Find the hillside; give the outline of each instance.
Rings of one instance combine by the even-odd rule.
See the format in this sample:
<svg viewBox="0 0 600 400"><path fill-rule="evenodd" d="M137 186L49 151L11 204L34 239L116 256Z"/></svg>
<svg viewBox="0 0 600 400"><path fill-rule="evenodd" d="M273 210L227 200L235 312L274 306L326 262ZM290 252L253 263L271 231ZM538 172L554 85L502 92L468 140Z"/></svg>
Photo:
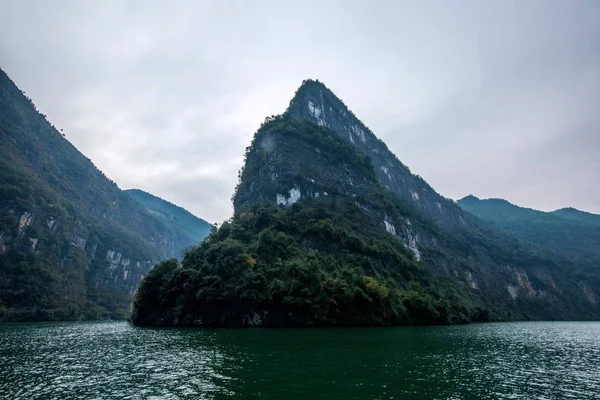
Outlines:
<svg viewBox="0 0 600 400"><path fill-rule="evenodd" d="M571 208L558 210L553 212L545 212L517 206L503 199L479 199L473 196L467 196L457 202L461 207L472 214L485 221L492 223L494 227L510 234L528 243L546 248L554 252L557 256L567 258L579 268L584 268L593 274L597 274L600 264L600 226L597 222L600 216Z"/></svg>
<svg viewBox="0 0 600 400"><path fill-rule="evenodd" d="M336 134L313 123L284 116L271 119L258 131L252 149L264 148L265 141L281 149L280 139L290 139L290 150L295 149L293 163L308 156L299 149L309 143L320 146L319 164L312 166L326 172L332 180L353 179L361 195L361 203L339 196L342 186L322 188L315 187L310 201L301 202L293 188L287 195L277 195L277 186L270 181L257 189L262 195L276 197L283 208L253 206L226 222L202 244L186 253L181 264L174 260L158 264L142 282L135 299L132 320L137 324L164 324L222 326L266 325L271 326L382 325L439 323L454 323L503 318L494 313L495 307L451 280L434 274L417 260L414 250L404 246L363 212L365 207L385 209L389 200L387 191L378 185L376 177L366 158L356 153L352 146ZM253 161L265 160L251 151L243 174L253 174ZM294 176L278 176L278 182L285 186L294 184ZM392 206L387 209L390 221L399 214L400 209ZM253 182L243 180L237 194ZM271 136L274 129L278 132L276 138ZM316 170L311 176L318 177Z"/></svg>
<svg viewBox="0 0 600 400"><path fill-rule="evenodd" d="M0 71L0 320L52 320L94 318L124 318L128 313L129 301L141 278L157 262L165 258L177 257L189 243L181 243L177 231L169 227L159 218L154 217L102 173L39 113L30 99L25 96L4 72Z"/></svg>
<svg viewBox="0 0 600 400"><path fill-rule="evenodd" d="M452 201L442 197L422 179L414 174L328 89L319 81L305 81L296 93L285 113L265 120L247 150L240 181L233 198L235 215L201 245L188 252L180 265L175 261L159 264L142 283L134 301L133 322L140 324L242 325L371 325L447 323L501 319L600 319L597 297L600 281L598 276L543 247L523 242L469 214Z"/></svg>
<svg viewBox="0 0 600 400"><path fill-rule="evenodd" d="M179 254L191 247L203 241L211 231L212 225L206 221L195 216L185 209L151 194L138 189L129 189L124 192L141 204L150 214L159 219L170 229L179 235L178 242L182 246L178 251Z"/></svg>
<svg viewBox="0 0 600 400"><path fill-rule="evenodd" d="M553 211L552 214L560 216L560 217L584 223L589 225L600 226L600 215L590 213L578 210L574 208L565 208Z"/></svg>

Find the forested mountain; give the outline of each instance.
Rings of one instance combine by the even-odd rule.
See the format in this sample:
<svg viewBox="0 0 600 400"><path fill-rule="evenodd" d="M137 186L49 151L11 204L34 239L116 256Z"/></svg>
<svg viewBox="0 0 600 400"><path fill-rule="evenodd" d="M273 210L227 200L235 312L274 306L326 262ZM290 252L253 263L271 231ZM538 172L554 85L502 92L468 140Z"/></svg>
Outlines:
<svg viewBox="0 0 600 400"><path fill-rule="evenodd" d="M462 208L483 220L492 223L495 228L506 232L528 243L551 250L558 257L564 257L578 269L587 269L589 273L596 274L600 271L600 223L598 223L600 216L571 208L567 208L551 212L545 212L517 206L503 199L480 199L474 196L467 196L457 202Z"/></svg>
<svg viewBox="0 0 600 400"><path fill-rule="evenodd" d="M554 214L564 218L573 220L581 222L587 224L591 225L600 226L600 215L590 213L578 210L574 208L564 208L551 212Z"/></svg>
<svg viewBox="0 0 600 400"><path fill-rule="evenodd" d="M123 318L128 314L129 300L141 278L154 264L162 259L180 256L182 251L190 245L189 240L183 242L176 226L152 215L100 171L39 113L30 99L25 96L4 72L0 71L0 320L47 320L117 317Z"/></svg>
<svg viewBox="0 0 600 400"><path fill-rule="evenodd" d="M124 192L140 203L150 214L159 219L169 228L179 236L177 240L181 247L178 251L181 254L187 249L201 242L211 231L212 225L206 221L197 217L185 209L151 194L138 189L129 189Z"/></svg>
<svg viewBox="0 0 600 400"><path fill-rule="evenodd" d="M133 322L140 324L221 325L367 325L441 323L517 319L600 319L597 297L600 285L599 275L543 247L524 242L476 218L453 202L437 194L424 180L413 174L323 83L308 80L301 85L284 114L266 119L247 148L244 167L233 199L235 216L199 246L187 252L181 264L174 260L158 264L142 282L134 301Z"/></svg>

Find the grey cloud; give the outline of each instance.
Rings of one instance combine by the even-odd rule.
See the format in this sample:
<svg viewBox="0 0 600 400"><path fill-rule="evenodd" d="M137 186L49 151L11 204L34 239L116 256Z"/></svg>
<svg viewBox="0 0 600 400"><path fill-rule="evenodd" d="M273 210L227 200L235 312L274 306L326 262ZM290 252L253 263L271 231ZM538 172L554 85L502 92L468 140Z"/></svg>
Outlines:
<svg viewBox="0 0 600 400"><path fill-rule="evenodd" d="M483 2L479 1L368 2L358 1L251 2L233 1L59 1L26 0L0 3L0 65L84 154L122 187L139 187L181 205L209 221L219 221L231 215L230 199L245 148L264 117L282 112L302 79L312 77L324 81L414 172L420 174L445 196L455 198L470 193L483 197L503 197L523 205L544 209L573 206L600 213L599 192L592 182L599 182L600 38L600 3L592 0Z"/></svg>

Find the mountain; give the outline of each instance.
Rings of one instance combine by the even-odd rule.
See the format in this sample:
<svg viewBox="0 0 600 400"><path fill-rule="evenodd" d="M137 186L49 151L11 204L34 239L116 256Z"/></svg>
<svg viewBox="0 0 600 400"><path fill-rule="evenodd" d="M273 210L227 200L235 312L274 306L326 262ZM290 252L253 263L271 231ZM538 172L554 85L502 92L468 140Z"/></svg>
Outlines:
<svg viewBox="0 0 600 400"><path fill-rule="evenodd" d="M138 189L130 189L125 191L128 195L139 203L152 215L161 221L172 231L179 235L177 241L181 247L178 252L181 254L187 249L201 242L211 231L212 225L206 221L197 217L188 211L174 204L148 193Z"/></svg>
<svg viewBox="0 0 600 400"><path fill-rule="evenodd" d="M127 315L130 299L140 280L156 262L166 258L178 257L190 243L188 232L179 233L175 225L154 216L103 174L38 112L31 100L0 69L0 321L23 320L62 320L67 319L122 318Z"/></svg>
<svg viewBox="0 0 600 400"><path fill-rule="evenodd" d="M410 170L321 82L308 80L299 88L284 114L266 118L247 149L240 180L233 198L235 215L200 245L187 252L180 265L176 260L161 263L143 280L135 297L132 319L135 324L218 325L336 325L441 324L474 321L518 319L596 319L600 317L597 295L600 285L598 276L545 248L522 241L463 210L458 204L440 195Z"/></svg>
<svg viewBox="0 0 600 400"><path fill-rule="evenodd" d="M587 224L596 226L600 226L600 215L590 213L578 210L574 208L564 208L552 212L552 214L557 215L564 218L581 222Z"/></svg>
<svg viewBox="0 0 600 400"><path fill-rule="evenodd" d="M141 283L135 298L132 319L135 324L160 324L224 326L260 325L283 326L366 325L412 323L446 323L495 318L491 305L467 292L454 282L434 274L416 260L417 247L408 248L373 221L365 209L387 209L389 222L399 211L377 179L367 159L356 152L351 144L334 132L307 121L286 115L269 119L258 131L249 152L234 204L251 188L261 195L272 199L272 204L257 202L242 211L237 206L234 218L226 222L202 244L186 253L180 265L175 259L155 266ZM289 165L303 164L316 170L305 178L298 177L278 169L274 178L260 149L283 149ZM300 186L303 178L312 183L310 176L331 180L325 187L315 188L310 199L305 201L306 191ZM346 180L353 180L361 196L358 204L356 198L341 196ZM319 146L318 164L306 154L307 144ZM256 174L266 176L266 182L244 178ZM292 187L288 193L278 194L281 187Z"/></svg>
<svg viewBox="0 0 600 400"><path fill-rule="evenodd" d="M503 199L480 199L472 195L459 200L458 203L462 208L481 219L490 222L493 226L510 234L528 243L549 249L557 255L568 259L578 268L583 268L594 274L599 272L600 262L600 216L571 208L567 208L551 212L545 212L517 206Z"/></svg>

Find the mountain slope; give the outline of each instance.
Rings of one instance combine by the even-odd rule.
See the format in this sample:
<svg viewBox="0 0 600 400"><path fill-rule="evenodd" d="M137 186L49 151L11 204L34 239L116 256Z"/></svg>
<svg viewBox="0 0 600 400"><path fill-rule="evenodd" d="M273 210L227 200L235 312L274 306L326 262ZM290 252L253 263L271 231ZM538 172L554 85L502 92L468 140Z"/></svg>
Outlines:
<svg viewBox="0 0 600 400"><path fill-rule="evenodd" d="M149 214L131 197L122 191L61 135L36 109L32 102L17 87L4 72L0 72L0 320L29 320L122 317L126 315L130 298L142 276L158 261L165 258L179 256L182 247L175 233L161 221Z"/></svg>
<svg viewBox="0 0 600 400"><path fill-rule="evenodd" d="M272 148L286 149L287 161L303 170L296 174L278 169L275 183L270 177L264 182L243 179L237 191L236 205L249 186L266 198L276 199L283 208L252 206L225 223L202 244L186 253L180 266L175 260L158 264L142 282L135 298L132 319L135 324L230 326L262 325L275 326L374 325L452 323L503 318L495 313L496 307L461 284L433 274L415 258L414 250L406 247L371 218L371 213L387 212L389 222L401 214L400 206L391 204L387 190L380 185L368 160L336 133L310 122L284 116L271 119L256 133L243 176L261 174L265 157L253 151ZM353 180L361 202L342 194L346 180ZM325 174L335 185L304 187L304 179L312 182ZM311 164L301 163L313 145L319 145L318 158L310 158ZM285 196L276 192L291 186L290 190ZM311 200L302 199L310 189Z"/></svg>
<svg viewBox="0 0 600 400"><path fill-rule="evenodd" d="M396 218L387 218L386 212L370 213L382 228L396 232L403 244L435 272L449 276L469 286L476 287L485 295L507 304L515 303L527 318L540 318L544 315L554 318L575 318L578 307L597 316L600 311L596 299L600 289L596 273L580 275L581 267L577 262L559 257L549 249L521 242L500 230L491 229L452 201L444 198L438 194L418 176L412 174L362 122L322 83L308 80L304 82L290 103L285 115L310 121L318 125L332 130L352 144L357 153L369 160L379 184L389 190L392 201L404 211ZM254 204L279 205L293 191L294 197L309 199L313 196L315 186L323 191L332 186L338 193L362 203L361 193L355 184L355 178L342 175L329 176L329 167L315 157L319 150L318 145L302 146L287 138L274 145L271 138L250 147L240 184L234 200L235 213L243 212ZM568 311L563 307L572 301L581 305ZM557 278L570 288L563 290L556 285ZM275 186L280 190L273 194Z"/></svg>
<svg viewBox="0 0 600 400"><path fill-rule="evenodd" d="M182 247L180 253L189 248L201 242L211 231L212 225L206 221L193 215L188 211L174 204L148 193L138 189L130 189L125 191L128 195L140 203L147 211L160 220L168 227L181 236L178 240Z"/></svg>
<svg viewBox="0 0 600 400"><path fill-rule="evenodd" d="M488 199L482 200L472 196L467 196L457 202L462 208L483 220L491 222L496 227L524 241L549 249L559 255L567 258L578 267L586 268L592 273L596 273L600 265L600 225L595 225L595 220L600 216L573 209L564 209L551 212L544 212L516 206L503 199Z"/></svg>
<svg viewBox="0 0 600 400"><path fill-rule="evenodd" d="M335 94L319 81L307 80L302 83L285 112L295 117L312 121L320 126L324 126L336 132L341 136L349 140L357 151L370 159L375 173L380 183L386 187L399 198L405 200L412 205L421 213L436 221L442 227L454 227L462 225L461 216L461 210L450 200L440 195L420 177L411 173L410 169L401 162L387 147L385 143L374 135Z"/></svg>
<svg viewBox="0 0 600 400"><path fill-rule="evenodd" d="M557 215L564 218L569 219L596 226L600 226L600 215L590 213L578 210L574 208L565 208L553 211L552 214Z"/></svg>
<svg viewBox="0 0 600 400"><path fill-rule="evenodd" d="M134 322L142 324L208 324L212 325L291 324L285 315L294 315L294 324L342 324L350 322L331 314L336 312L324 300L313 304L309 296L325 299L330 280L341 279L347 312L359 312L355 324L416 323L444 323L492 318L509 319L581 319L600 318L597 296L600 286L600 279L545 248L524 243L478 219L438 194L420 178L414 175L319 81L304 81L283 116L266 118L247 150L240 181L233 198L235 214L223 233L217 233L185 256L181 266L176 263L163 264L143 282L135 300ZM379 304L378 312L395 317L383 320L360 306L361 297L347 294L365 292L364 282L373 279L386 288L383 298L368 297L369 304ZM296 243L273 260L260 251L262 234L287 240L268 240L263 246L275 245L286 250L285 242ZM408 262L397 262L383 250L388 246L403 254L407 249L414 257ZM301 273L292 266L314 263L327 269ZM414 284L421 288L418 303L409 302ZM297 291L296 274L303 276L307 292ZM264 293L277 293L283 299L276 303L269 303ZM430 277L412 273L420 266L434 275ZM330 225L344 227L332 237L327 235ZM448 311L455 302L465 305L460 311ZM288 207L293 215L305 215L304 220L286 215ZM386 243L372 247L369 238ZM431 318L431 314L451 316L447 318ZM272 289L266 282L281 282ZM241 293L249 301L239 303ZM362 286L355 276L364 276ZM295 308L303 303L309 308Z"/></svg>

